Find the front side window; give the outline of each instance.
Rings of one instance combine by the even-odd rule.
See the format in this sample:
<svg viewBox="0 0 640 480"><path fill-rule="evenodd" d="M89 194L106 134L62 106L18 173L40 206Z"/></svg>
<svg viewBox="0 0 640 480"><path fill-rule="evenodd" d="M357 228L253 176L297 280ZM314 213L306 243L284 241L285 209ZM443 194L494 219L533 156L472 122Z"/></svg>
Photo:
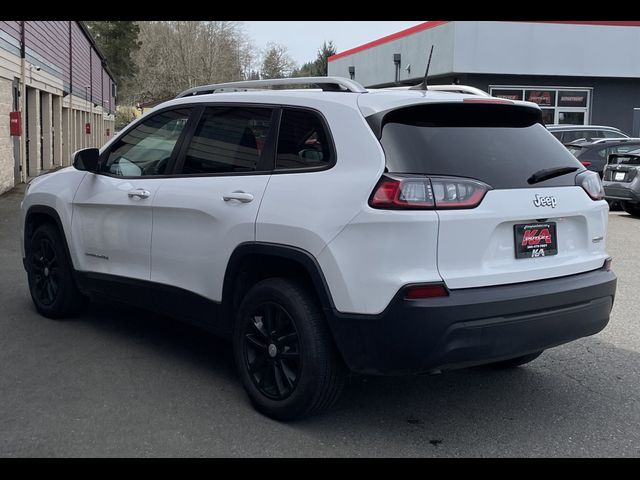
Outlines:
<svg viewBox="0 0 640 480"><path fill-rule="evenodd" d="M207 107L200 120L186 154L181 174L219 174L237 172L250 172L258 170L258 165L271 125L272 109L261 107Z"/></svg>
<svg viewBox="0 0 640 480"><path fill-rule="evenodd" d="M144 121L121 138L110 150L106 161L101 168L101 172L121 176L138 176L161 175L167 173L167 168L177 142L188 120L191 109L172 110L160 113Z"/></svg>
<svg viewBox="0 0 640 480"><path fill-rule="evenodd" d="M312 112L303 110L285 109L282 114L278 142L276 162L276 170L293 169L303 169L327 166L332 162L331 151L329 146L328 137L322 122L318 115Z"/></svg>
<svg viewBox="0 0 640 480"><path fill-rule="evenodd" d="M590 137L595 137L596 131L574 130L576 131L565 131L563 135L563 143L569 143L578 140L588 140L592 138Z"/></svg>

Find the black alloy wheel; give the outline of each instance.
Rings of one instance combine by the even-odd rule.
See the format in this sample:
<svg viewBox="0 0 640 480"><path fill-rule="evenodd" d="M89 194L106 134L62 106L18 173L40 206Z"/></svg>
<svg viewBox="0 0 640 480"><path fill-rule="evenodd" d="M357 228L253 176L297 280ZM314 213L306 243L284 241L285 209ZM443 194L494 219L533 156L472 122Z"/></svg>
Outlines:
<svg viewBox="0 0 640 480"><path fill-rule="evenodd" d="M85 307L89 299L79 291L75 282L73 268L68 253L66 245L57 227L50 223L46 223L36 227L26 246L26 262L29 287L32 299L39 313L49 318L59 319L75 315Z"/></svg>
<svg viewBox="0 0 640 480"><path fill-rule="evenodd" d="M259 305L255 309L246 323L246 330L244 334L244 357L251 379L258 390L267 397L274 400L283 400L289 396L295 388L299 378L302 364L298 334L293 321L285 309L276 302L266 302Z"/></svg>
<svg viewBox="0 0 640 480"><path fill-rule="evenodd" d="M233 334L233 347L235 363L243 385L253 406L262 413L274 419L282 421L294 420L317 414L330 408L336 401L344 385L348 371L336 348L323 311L310 285L296 278L273 277L259 281L244 294L236 313Z"/></svg>
<svg viewBox="0 0 640 480"><path fill-rule="evenodd" d="M60 287L60 274L58 258L50 239L42 236L34 246L30 256L30 264L34 277L34 289L36 297L41 304L48 307L54 303L58 294Z"/></svg>

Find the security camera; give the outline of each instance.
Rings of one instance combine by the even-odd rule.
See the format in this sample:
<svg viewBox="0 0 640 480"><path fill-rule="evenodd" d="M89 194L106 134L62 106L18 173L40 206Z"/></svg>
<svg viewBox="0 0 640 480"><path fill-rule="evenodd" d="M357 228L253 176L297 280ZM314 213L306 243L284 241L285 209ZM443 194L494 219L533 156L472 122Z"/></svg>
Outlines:
<svg viewBox="0 0 640 480"><path fill-rule="evenodd" d="M33 67L35 71L41 71L41 67L39 66L35 66Z"/></svg>

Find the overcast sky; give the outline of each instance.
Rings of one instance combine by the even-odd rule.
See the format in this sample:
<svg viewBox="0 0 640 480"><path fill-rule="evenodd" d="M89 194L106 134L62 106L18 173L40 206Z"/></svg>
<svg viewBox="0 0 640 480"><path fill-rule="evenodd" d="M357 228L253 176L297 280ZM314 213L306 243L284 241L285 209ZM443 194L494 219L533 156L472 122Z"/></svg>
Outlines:
<svg viewBox="0 0 640 480"><path fill-rule="evenodd" d="M293 60L297 62L299 66L306 62L315 60L317 51L324 41L333 40L338 52L343 51L421 23L421 21L263 21L245 21L244 24L245 30L252 39L256 47L261 50L265 48L268 42L280 43L286 46Z"/></svg>

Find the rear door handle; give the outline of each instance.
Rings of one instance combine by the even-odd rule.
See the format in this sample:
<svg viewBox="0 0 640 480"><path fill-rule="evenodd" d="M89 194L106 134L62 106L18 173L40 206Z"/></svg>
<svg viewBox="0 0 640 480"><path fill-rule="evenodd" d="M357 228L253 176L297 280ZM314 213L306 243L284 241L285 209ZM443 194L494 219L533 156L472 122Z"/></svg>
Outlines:
<svg viewBox="0 0 640 480"><path fill-rule="evenodd" d="M141 199L144 199L149 197L151 193L149 191L142 188L137 188L139 189L132 190L128 192L129 199L130 198L137 197Z"/></svg>
<svg viewBox="0 0 640 480"><path fill-rule="evenodd" d="M233 200L237 200L243 203L248 203L254 200L254 196L252 194L240 191L235 191L231 193L223 196L223 200L226 202Z"/></svg>

